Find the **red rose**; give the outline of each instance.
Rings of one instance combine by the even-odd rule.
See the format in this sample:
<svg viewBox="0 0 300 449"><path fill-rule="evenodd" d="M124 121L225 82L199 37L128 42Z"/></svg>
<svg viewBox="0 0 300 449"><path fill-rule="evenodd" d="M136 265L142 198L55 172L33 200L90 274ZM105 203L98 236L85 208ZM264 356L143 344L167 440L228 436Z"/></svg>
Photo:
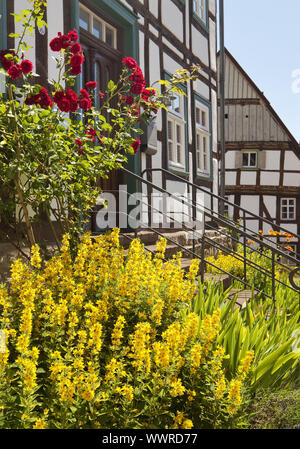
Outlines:
<svg viewBox="0 0 300 449"><path fill-rule="evenodd" d="M78 101L75 102L75 101L70 100L70 110L71 112L75 112L78 108Z"/></svg>
<svg viewBox="0 0 300 449"><path fill-rule="evenodd" d="M129 96L124 98L125 103L129 105L130 106L132 106L135 100L134 99L132 96Z"/></svg>
<svg viewBox="0 0 300 449"><path fill-rule="evenodd" d="M90 81L85 84L85 85L87 89L93 89L97 88L97 84L99 84L95 81Z"/></svg>
<svg viewBox="0 0 300 449"><path fill-rule="evenodd" d="M40 95L40 99L39 103L41 107L46 109L46 108L54 106L53 105L53 103L51 99L48 94L44 93L41 93Z"/></svg>
<svg viewBox="0 0 300 449"><path fill-rule="evenodd" d="M57 52L61 51L62 47L62 39L59 37L57 37L51 40L49 45L52 51L57 51Z"/></svg>
<svg viewBox="0 0 300 449"><path fill-rule="evenodd" d="M56 103L60 101L64 98L64 94L65 95L63 91L58 91L54 94L53 98Z"/></svg>
<svg viewBox="0 0 300 449"><path fill-rule="evenodd" d="M90 126L89 126L87 131L86 134L88 136L91 138L94 143L96 135L97 134L96 131L97 130L95 130Z"/></svg>
<svg viewBox="0 0 300 449"><path fill-rule="evenodd" d="M71 68L71 72L70 70L71 75L78 75L82 72L81 65L77 65L79 66L72 66Z"/></svg>
<svg viewBox="0 0 300 449"><path fill-rule="evenodd" d="M1 59L1 63L4 69L4 70L8 71L13 65L13 61L12 60L8 60L5 58L4 57L2 61Z"/></svg>
<svg viewBox="0 0 300 449"><path fill-rule="evenodd" d="M135 95L140 95L143 90L143 85L139 83L136 83L131 86L130 92Z"/></svg>
<svg viewBox="0 0 300 449"><path fill-rule="evenodd" d="M83 142L79 139L75 139L75 143L80 146L84 145L83 144Z"/></svg>
<svg viewBox="0 0 300 449"><path fill-rule="evenodd" d="M134 150L135 155L138 152L141 142L139 139L135 139L132 143L131 146Z"/></svg>
<svg viewBox="0 0 300 449"><path fill-rule="evenodd" d="M82 98L79 102L79 107L83 109L84 110L90 109L92 106L91 100L90 100L86 98Z"/></svg>
<svg viewBox="0 0 300 449"><path fill-rule="evenodd" d="M29 74L33 69L33 65L31 61L29 60L23 60L20 65L21 69L24 75L25 74Z"/></svg>
<svg viewBox="0 0 300 449"><path fill-rule="evenodd" d="M89 94L87 91L88 90L83 89L80 89L80 93L83 98L85 98L90 99L90 95Z"/></svg>
<svg viewBox="0 0 300 449"><path fill-rule="evenodd" d="M78 39L78 34L76 29L73 30L68 32L68 37L72 42L76 42Z"/></svg>
<svg viewBox="0 0 300 449"><path fill-rule="evenodd" d="M8 72L7 72L10 77L14 80L22 76L22 71L19 65L15 64L16 65L12 65L9 69Z"/></svg>
<svg viewBox="0 0 300 449"><path fill-rule="evenodd" d="M71 63L72 67L80 66L84 61L84 56L79 54L75 54L71 57L70 61L70 65Z"/></svg>
<svg viewBox="0 0 300 449"><path fill-rule="evenodd" d="M75 91L71 89L68 89L66 92L66 98L70 100L71 101L78 101L78 99L77 95Z"/></svg>
<svg viewBox="0 0 300 449"><path fill-rule="evenodd" d="M68 36L67 35L63 35L61 36L62 48L64 49L68 49L71 44L71 43Z"/></svg>
<svg viewBox="0 0 300 449"><path fill-rule="evenodd" d="M59 108L62 112L66 112L66 113L70 112L71 104L70 106L70 101L66 98L62 98L57 104Z"/></svg>
<svg viewBox="0 0 300 449"><path fill-rule="evenodd" d="M145 85L145 81L143 73L140 67L136 67L135 71L131 74L130 79L133 83L140 83Z"/></svg>
<svg viewBox="0 0 300 449"><path fill-rule="evenodd" d="M78 154L81 155L83 154L83 151L81 147L78 151Z"/></svg>
<svg viewBox="0 0 300 449"><path fill-rule="evenodd" d="M34 95L30 97L26 98L25 103L25 104L29 106L30 105L38 104L39 98L40 98L39 94L35 95Z"/></svg>
<svg viewBox="0 0 300 449"><path fill-rule="evenodd" d="M104 97L104 93L100 91L99 90L99 95L102 100Z"/></svg>
<svg viewBox="0 0 300 449"><path fill-rule="evenodd" d="M133 58L129 57L127 57L122 60L122 63L127 66L127 68L131 70L131 69L135 69L137 67L137 63L136 62Z"/></svg>
<svg viewBox="0 0 300 449"><path fill-rule="evenodd" d="M72 43L71 50L70 48L71 53L76 54L81 52L82 50L82 48L80 44L78 43L74 43L73 45Z"/></svg>
<svg viewBox="0 0 300 449"><path fill-rule="evenodd" d="M154 89L143 89L141 96L145 101L148 101L149 99L149 97L154 96L156 93Z"/></svg>

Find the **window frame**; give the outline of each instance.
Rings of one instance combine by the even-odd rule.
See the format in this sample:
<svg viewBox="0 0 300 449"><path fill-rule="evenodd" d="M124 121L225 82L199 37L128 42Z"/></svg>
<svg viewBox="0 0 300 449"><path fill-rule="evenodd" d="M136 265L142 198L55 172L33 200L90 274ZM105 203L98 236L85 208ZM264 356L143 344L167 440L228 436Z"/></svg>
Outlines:
<svg viewBox="0 0 300 449"><path fill-rule="evenodd" d="M167 169L174 172L178 172L180 174L188 174L188 138L187 129L188 125L187 114L187 99L184 95L176 94L174 95L178 95L180 99L180 108L182 110L178 113L169 109L165 112L166 146L166 161ZM181 132L181 154L182 162L178 162L178 147L179 143L174 139L177 133L176 126L180 126ZM173 145L173 154L177 154L175 160L170 160L169 145L171 142ZM169 122L171 122L173 127L173 139L169 139ZM184 92L186 95L186 87L183 85L178 85ZM170 81L171 76L167 73L165 73L165 79Z"/></svg>
<svg viewBox="0 0 300 449"><path fill-rule="evenodd" d="M191 0L191 6L193 17L199 24L207 30L208 30L208 0ZM199 13L200 7L203 11L203 19L199 14ZM203 6L200 6L200 2L203 2ZM197 4L197 8L195 10L195 3Z"/></svg>
<svg viewBox="0 0 300 449"><path fill-rule="evenodd" d="M97 39L111 48L115 50L119 47L117 46L118 40L118 32L117 28L103 19L88 8L83 4L79 2L79 27L80 25L80 16L81 10L87 14L89 19L88 22L88 29L80 27L92 35L96 39ZM101 34L102 34L101 38L97 37L93 32L94 26L94 19L101 24ZM113 33L113 46L106 42L106 28L110 29Z"/></svg>
<svg viewBox="0 0 300 449"><path fill-rule="evenodd" d="M194 157L195 171L196 177L200 179L202 178L206 180L212 180L212 124L211 107L211 103L207 100L201 97L197 92L193 92L193 102L194 118L193 122L194 146ZM197 143L198 135L200 135L201 139L201 144L204 137L207 142L206 147L207 163L207 167L204 167L204 152L201 157L202 163L202 167L199 167L199 158L198 154L201 149L201 147L199 151ZM205 125L201 123L201 114L204 112L206 115L206 123ZM201 110L200 111L200 123L197 122L197 109Z"/></svg>
<svg viewBox="0 0 300 449"><path fill-rule="evenodd" d="M295 197L282 197L284 198L280 198L280 220L283 221L296 221L297 215L296 216L297 201ZM283 207L286 207L287 209L287 216L285 219L283 216ZM293 218L290 217L290 213L288 208L293 207L294 211L293 212ZM289 203L283 206L283 201L287 201ZM293 201L293 206L290 205L289 202L289 201Z"/></svg>
<svg viewBox="0 0 300 449"><path fill-rule="evenodd" d="M241 164L241 169L244 170L258 170L259 167L258 166L259 163L258 158L258 150L244 149L243 149L241 153L242 157ZM255 154L255 159L256 163L255 166L251 166L250 163L251 158L251 154ZM244 165L244 163L243 159L245 154L248 154L248 161L249 165Z"/></svg>

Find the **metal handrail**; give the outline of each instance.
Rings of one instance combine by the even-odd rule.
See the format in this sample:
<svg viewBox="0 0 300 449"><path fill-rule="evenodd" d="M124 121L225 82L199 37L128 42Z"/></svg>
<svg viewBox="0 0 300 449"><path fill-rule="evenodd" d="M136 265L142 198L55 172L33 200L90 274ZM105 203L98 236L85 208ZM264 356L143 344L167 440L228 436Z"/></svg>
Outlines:
<svg viewBox="0 0 300 449"><path fill-rule="evenodd" d="M249 235L243 228L238 229L239 233L246 237L251 238L257 243L263 246L272 251L275 251L279 256L284 257L293 262L297 264L299 263L299 260L285 253L279 249L272 246L253 235ZM164 193L174 198L178 201L178 197L171 193L147 180L136 174L122 167L121 170L127 174L133 177L137 180L145 184L162 193ZM203 213L203 209L206 209L206 214L210 217L215 219L215 212L212 213L207 207L203 205L202 209L198 207L197 203L192 200L192 207L197 211ZM226 217L220 216L223 218L217 218L223 225L228 227L235 231L237 230L235 221L230 222ZM191 203L187 202L185 198L181 198L180 200L191 208ZM221 198L204 189L201 189L207 194L216 196L217 198ZM186 182L192 186L199 187L179 177L182 181ZM170 173L163 169L152 169L155 170L163 170L168 173Z"/></svg>
<svg viewBox="0 0 300 449"><path fill-rule="evenodd" d="M201 260L201 278L204 274L204 265L207 264L215 268L219 271L242 283L247 287L252 287L246 280L246 271L247 265L253 268L257 271L271 278L272 278L272 297L265 292L256 289L257 293L261 293L266 297L273 299L275 302L275 288L276 282L289 288L296 292L298 290L276 279L274 275L275 263L274 252L281 256L288 257L288 255L277 249L270 246L264 242L263 245L267 248L272 250L272 259L267 256L265 256L272 260L272 272L258 265L247 258L247 254L242 255L226 248L226 251L238 260L244 261L245 271L244 279L241 279L222 269L211 262L205 260L204 253L200 256L194 252L156 230L152 228L149 225L143 228L148 229L160 236L164 237L168 241L172 243L192 256ZM149 181L144 179L128 170L124 168L121 168L124 172L133 177L138 181L146 185L179 201L188 206L203 213L203 207L200 210L194 201L188 202L185 197L181 198L156 185ZM198 235L198 231L192 228L188 228L186 225L172 217L167 217L174 222L180 223L183 228L197 235ZM224 225L232 229L232 230L237 228L226 219L219 219L219 221L224 223ZM162 215L166 217L166 214L160 210L155 208L147 202L141 202ZM225 247L206 237L206 239L210 240L210 245L215 248ZM205 215L215 218L215 216L209 209L208 212L204 212ZM202 250L203 252L205 235L201 234L202 244ZM238 230L246 237L250 237L243 229ZM294 263L294 261L298 262L296 259L289 257ZM186 213L181 211L182 214L187 215ZM256 240L261 244L261 240ZM210 193L205 190L203 191L206 193ZM125 191L128 195L131 193ZM254 238L252 234L250 238ZM244 239L244 246L245 244L245 237ZM181 178L184 182L187 182Z"/></svg>
<svg viewBox="0 0 300 449"><path fill-rule="evenodd" d="M167 170L163 168L147 168L142 171L141 176L143 178L144 174L150 172L150 173L158 171L167 174L180 181L207 194L216 199L224 201L227 204L253 217L262 221L267 224L271 225L291 235L290 231L289 231L283 227L278 225L273 222L250 211L227 200L212 192L208 191L202 187L192 183L178 175ZM300 239L300 235L293 233L292 235L296 238ZM218 212L214 212L217 214L223 216Z"/></svg>

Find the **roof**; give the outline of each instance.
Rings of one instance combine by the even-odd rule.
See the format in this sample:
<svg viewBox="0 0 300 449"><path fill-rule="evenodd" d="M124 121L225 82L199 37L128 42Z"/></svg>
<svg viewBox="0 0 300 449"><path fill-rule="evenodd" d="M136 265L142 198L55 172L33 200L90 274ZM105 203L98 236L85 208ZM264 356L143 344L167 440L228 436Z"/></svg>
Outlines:
<svg viewBox="0 0 300 449"><path fill-rule="evenodd" d="M300 158L300 146L297 141L286 126L279 116L273 108L268 100L263 93L249 76L232 55L226 47L225 50L225 54L232 62L246 79L251 86L260 98L270 112L274 118L282 128L289 138L295 153ZM216 55L219 56L220 52Z"/></svg>

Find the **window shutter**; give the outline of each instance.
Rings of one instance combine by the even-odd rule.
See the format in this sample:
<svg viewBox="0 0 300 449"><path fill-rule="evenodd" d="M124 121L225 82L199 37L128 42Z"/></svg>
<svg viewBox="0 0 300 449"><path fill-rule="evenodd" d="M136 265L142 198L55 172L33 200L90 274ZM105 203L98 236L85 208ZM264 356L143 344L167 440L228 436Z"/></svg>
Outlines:
<svg viewBox="0 0 300 449"><path fill-rule="evenodd" d="M258 154L258 168L261 169L261 170L266 168L266 151L259 151Z"/></svg>
<svg viewBox="0 0 300 449"><path fill-rule="evenodd" d="M236 151L235 154L235 168L240 169L238 168L242 168L242 152L240 151Z"/></svg>

